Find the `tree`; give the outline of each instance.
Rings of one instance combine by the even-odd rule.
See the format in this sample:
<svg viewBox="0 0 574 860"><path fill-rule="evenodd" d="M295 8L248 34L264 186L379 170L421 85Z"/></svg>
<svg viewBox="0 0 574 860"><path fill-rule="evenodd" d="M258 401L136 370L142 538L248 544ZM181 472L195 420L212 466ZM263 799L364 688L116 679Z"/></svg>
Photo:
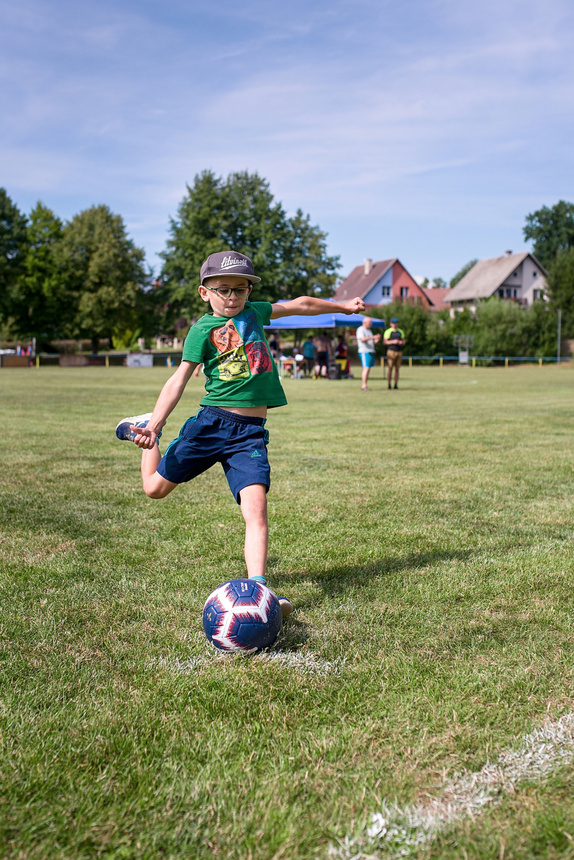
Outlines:
<svg viewBox="0 0 574 860"><path fill-rule="evenodd" d="M389 304L370 309L369 314L374 318L381 318L385 320L388 326L390 320L394 317L398 317L400 329L404 331L406 340L405 351L407 355L421 355L428 354L427 349L427 330L429 323L430 314L419 304L404 303L395 301ZM376 351L379 356L387 353L382 338L376 346Z"/></svg>
<svg viewBox="0 0 574 860"><path fill-rule="evenodd" d="M476 326L473 331L474 341L473 351L478 355L491 356L514 356L529 357L551 355L556 343L556 314L549 308L547 303L542 301L535 302L533 306L523 310L517 303L494 297L480 303L476 315Z"/></svg>
<svg viewBox="0 0 574 860"><path fill-rule="evenodd" d="M562 333L565 338L574 338L574 246L559 251L554 261L550 267L548 281L548 296L553 310L562 310Z"/></svg>
<svg viewBox="0 0 574 860"><path fill-rule="evenodd" d="M533 241L533 253L542 265L549 271L559 252L574 247L574 204L561 200L551 208L544 206L540 209L526 216L526 225L523 229L525 239Z"/></svg>
<svg viewBox="0 0 574 860"><path fill-rule="evenodd" d="M442 278L438 277L431 279L425 277L420 284L422 289L447 288L447 283Z"/></svg>
<svg viewBox="0 0 574 860"><path fill-rule="evenodd" d="M477 257L466 263L451 279L449 283L450 288L453 288L474 266L478 261Z"/></svg>
<svg viewBox="0 0 574 860"><path fill-rule="evenodd" d="M144 251L136 247L128 237L121 216L113 214L106 205L98 205L83 211L66 224L58 248L58 257L65 288L70 297L71 311L68 334L73 337L90 337L94 351L98 350L99 340L104 337L124 337L126 332L134 333L141 324L144 315L145 289L149 283L149 275L144 266Z"/></svg>
<svg viewBox="0 0 574 860"><path fill-rule="evenodd" d="M557 341L557 311L548 301L538 299L530 306L522 311L523 326L522 335L523 340L522 344L523 352L516 353L520 355L531 356L552 357L556 355Z"/></svg>
<svg viewBox="0 0 574 860"><path fill-rule="evenodd" d="M21 337L35 337L41 342L48 342L55 337L61 336L70 310L69 298L62 286L62 280L57 260L57 246L62 236L63 224L51 210L38 202L30 214L27 230L27 241L20 276L12 291L11 313L14 327Z"/></svg>
<svg viewBox="0 0 574 860"><path fill-rule="evenodd" d="M226 179L216 177L210 170L196 176L179 206L176 219L170 220L170 233L165 251L161 254L164 261L157 296L164 308L164 327L172 326L175 319L184 316L188 319L204 312L205 307L197 292L201 265L209 254L223 250L234 250L247 255L253 260L255 271L263 280L255 288L255 297L260 300L275 300L279 297L289 298L299 294L331 295L336 281L336 271L340 266L338 257L329 256L326 251L326 235L299 209L293 218L288 218L281 204L275 201L266 181L257 175L245 171L230 174Z"/></svg>
<svg viewBox="0 0 574 860"><path fill-rule="evenodd" d="M17 287L18 280L22 274L22 268L26 249L27 233L26 229L27 220L10 198L4 188L0 188L0 321L7 323L12 315L12 308L14 300L14 291Z"/></svg>

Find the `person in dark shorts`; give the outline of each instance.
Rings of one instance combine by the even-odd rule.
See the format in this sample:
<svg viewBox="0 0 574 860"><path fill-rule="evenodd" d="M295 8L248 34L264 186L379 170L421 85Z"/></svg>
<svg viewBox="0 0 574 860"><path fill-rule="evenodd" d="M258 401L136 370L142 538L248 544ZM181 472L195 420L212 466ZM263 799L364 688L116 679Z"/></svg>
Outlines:
<svg viewBox="0 0 574 860"><path fill-rule="evenodd" d="M310 375L313 374L316 358L316 349L313 335L310 335L303 344L302 347L302 351L305 361L304 365L306 373Z"/></svg>
<svg viewBox="0 0 574 860"><path fill-rule="evenodd" d="M330 346L330 340L324 332L318 336L316 343L317 354L316 355L316 361L314 371L314 378L320 378L318 377L328 378L328 373Z"/></svg>
<svg viewBox="0 0 574 860"><path fill-rule="evenodd" d="M222 464L232 493L240 507L245 523L244 553L248 577L265 583L268 545L267 493L270 483L270 469L267 454L268 433L265 427L268 408L283 406L287 401L264 332L271 319L297 314L311 316L328 311L349 315L365 307L360 298L338 304L306 295L281 303L250 301L253 284L260 281L249 258L232 250L210 254L201 268L199 294L210 310L191 327L185 342L180 365L163 387L152 412L123 419L116 428L117 438L131 441L142 450L141 469L144 492L153 499L163 499L180 484L191 480L218 462ZM179 401L194 370L199 363L204 365L206 394L196 415L186 421L177 437L161 456L158 441L167 419ZM291 602L279 597L284 617L292 611Z"/></svg>

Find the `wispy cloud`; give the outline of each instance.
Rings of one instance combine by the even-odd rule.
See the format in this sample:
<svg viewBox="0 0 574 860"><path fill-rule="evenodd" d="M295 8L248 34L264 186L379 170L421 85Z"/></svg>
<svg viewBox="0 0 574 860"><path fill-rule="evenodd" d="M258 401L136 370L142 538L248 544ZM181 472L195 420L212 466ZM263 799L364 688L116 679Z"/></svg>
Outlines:
<svg viewBox="0 0 574 860"><path fill-rule="evenodd" d="M396 255L393 247L364 248L366 218L374 235L402 242L415 270L424 272L429 251L420 240L420 218L444 219L446 237L462 255L474 243L476 257L491 242L494 216L503 235L513 218L517 237L529 207L573 195L571 147L574 83L570 55L574 24L567 0L487 1L475 7L450 0L416 0L404 5L378 0L336 0L327 7L296 0L290 7L253 0L240 5L168 0L161 7L134 2L73 4L70 0L23 0L18 4L0 3L0 103L4 120L0 129L0 182L22 207L41 197L65 218L96 200L107 202L129 220L135 238L152 254L164 245L168 220L195 174L208 167L223 175L237 169L257 170L288 209L303 208L327 230L348 269L365 255ZM448 276L454 251L434 249L433 271ZM459 210L464 202L469 213L467 231ZM495 251L515 239L501 237Z"/></svg>

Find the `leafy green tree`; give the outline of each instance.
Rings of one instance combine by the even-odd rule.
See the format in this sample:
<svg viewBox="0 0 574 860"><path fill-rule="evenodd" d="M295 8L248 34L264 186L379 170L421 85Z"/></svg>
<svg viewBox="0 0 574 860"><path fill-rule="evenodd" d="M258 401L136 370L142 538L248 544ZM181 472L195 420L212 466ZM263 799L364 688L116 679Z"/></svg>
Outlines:
<svg viewBox="0 0 574 860"><path fill-rule="evenodd" d="M0 188L0 321L8 323L13 314L13 308L18 281L22 275L23 263L26 252L27 232L27 220L10 198L4 188Z"/></svg>
<svg viewBox="0 0 574 860"><path fill-rule="evenodd" d="M426 337L425 350L423 354L430 355L449 355L456 354L456 350L453 346L453 334L452 329L454 321L450 318L448 310L438 312L430 312L426 329Z"/></svg>
<svg viewBox="0 0 574 860"><path fill-rule="evenodd" d="M527 356L552 357L556 356L557 340L557 315L556 310L549 302L539 299L529 307L523 310L522 351L516 354Z"/></svg>
<svg viewBox="0 0 574 860"><path fill-rule="evenodd" d="M553 310L561 309L562 313L562 333L565 338L574 338L574 246L559 251L549 270L548 285L548 296Z"/></svg>
<svg viewBox="0 0 574 860"><path fill-rule="evenodd" d="M427 351L428 347L428 339L427 334L429 322L431 316L421 305L397 302L393 302L386 305L369 309L369 314L374 318L384 319L388 325L391 319L395 316L399 321L399 327L404 331L406 340L405 349L405 355L419 355L432 354ZM376 346L377 355L383 355L387 353L382 338Z"/></svg>
<svg viewBox="0 0 574 860"><path fill-rule="evenodd" d="M574 204L561 200L552 207L544 206L540 209L526 216L526 225L523 229L525 239L533 241L533 253L539 261L547 270L551 268L559 252L567 250L574 247Z"/></svg>
<svg viewBox="0 0 574 860"><path fill-rule="evenodd" d="M247 255L253 260L255 271L263 280L254 288L254 298L261 300L276 300L280 297L289 298L299 294L331 295L335 285L339 259L326 254L326 235L299 210L293 218L288 218L281 204L275 201L266 181L256 173L240 172L230 174L226 179L216 177L210 170L198 174L178 208L177 218L171 220L166 248L161 255L164 261L156 299L163 308L163 328L168 329L178 317L192 318L204 312L205 307L197 292L201 265L209 254L224 250L234 250Z"/></svg>
<svg viewBox="0 0 574 860"><path fill-rule="evenodd" d="M27 238L25 254L19 279L12 292L12 305L11 312L15 329L21 337L36 337L40 345L62 335L69 315L69 299L62 285L62 279L57 260L57 246L62 236L63 223L49 208L38 202L30 214L27 230Z"/></svg>
<svg viewBox="0 0 574 860"><path fill-rule="evenodd" d="M269 299L275 301L279 298L279 292L283 298L291 298L301 295L313 295L323 298L328 298L333 294L336 278L336 271L339 266L339 258L327 255L327 235L318 226L310 224L310 217L298 209L294 217L287 220L286 231L286 238L281 249L281 268L275 288L269 289Z"/></svg>
<svg viewBox="0 0 574 860"><path fill-rule="evenodd" d="M128 237L121 216L113 214L106 205L98 205L83 211L65 225L61 240L58 244L58 259L65 288L70 297L72 311L69 326L69 336L91 338L93 351L98 351L100 338L124 337L126 332L132 333L140 328L145 315L146 297L145 290L149 283L149 274L144 265L144 251L136 247Z"/></svg>
<svg viewBox="0 0 574 860"><path fill-rule="evenodd" d="M531 308L523 309L517 303L503 300L496 297L481 303L476 311L477 323L474 333L474 341L473 352L478 355L530 357L553 354L549 346L553 342L555 352L556 336L556 316L544 302L536 302Z"/></svg>
<svg viewBox="0 0 574 860"><path fill-rule="evenodd" d="M442 278L438 277L430 279L426 276L420 285L423 289L428 288L447 288L447 283Z"/></svg>
<svg viewBox="0 0 574 860"><path fill-rule="evenodd" d="M449 283L450 288L453 288L474 266L478 261L477 257L466 263L451 279Z"/></svg>
<svg viewBox="0 0 574 860"><path fill-rule="evenodd" d="M514 302L493 298L480 304L476 314L466 309L450 317L449 311L429 312L417 305L395 303L369 310L372 316L389 320L394 316L398 317L400 327L405 331L406 339L405 355L456 355L457 349L452 341L456 335L470 335L473 339L471 351L474 355L531 357L556 355L556 312L549 303L541 300L528 308L522 308ZM378 354L385 354L385 346L380 342L377 348Z"/></svg>

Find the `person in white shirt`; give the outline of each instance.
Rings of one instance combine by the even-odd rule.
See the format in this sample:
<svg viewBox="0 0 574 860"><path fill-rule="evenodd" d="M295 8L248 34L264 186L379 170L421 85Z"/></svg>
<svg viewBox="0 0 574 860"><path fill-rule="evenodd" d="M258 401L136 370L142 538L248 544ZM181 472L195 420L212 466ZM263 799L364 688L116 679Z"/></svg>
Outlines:
<svg viewBox="0 0 574 860"><path fill-rule="evenodd" d="M375 345L380 339L380 334L373 334L372 327L372 319L369 317L364 317L362 325L358 328L356 336L359 355L362 366L362 391L369 391L367 384L371 368L375 365Z"/></svg>

